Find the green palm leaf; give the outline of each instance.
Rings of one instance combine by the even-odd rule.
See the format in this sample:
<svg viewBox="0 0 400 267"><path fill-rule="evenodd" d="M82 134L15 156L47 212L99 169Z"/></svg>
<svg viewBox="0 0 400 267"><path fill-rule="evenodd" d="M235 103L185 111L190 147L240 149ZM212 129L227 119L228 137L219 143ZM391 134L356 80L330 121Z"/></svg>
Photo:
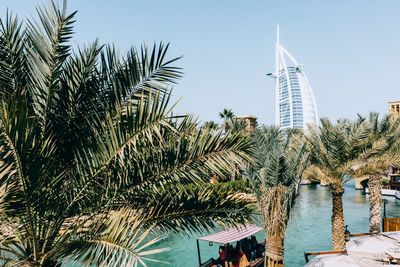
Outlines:
<svg viewBox="0 0 400 267"><path fill-rule="evenodd" d="M20 93L25 89L27 82L27 75L26 66L27 58L25 53L27 36L26 38L26 31L22 28L22 24L19 20L17 16L14 16L7 11L5 20L0 19L0 90L1 94L15 94Z"/></svg>
<svg viewBox="0 0 400 267"><path fill-rule="evenodd" d="M95 227L95 232L83 234L83 237L68 243L64 245L58 253L60 257L65 257L67 261L73 261L78 262L84 266L136 266L140 265L147 266L145 261L161 262L160 261L146 257L150 255L163 252L169 250L168 248L160 249L148 249L152 245L162 240L165 236L154 237L149 239L154 227L149 227L145 230L142 230L142 224L140 216L133 211L126 209L122 209L112 213L104 222Z"/></svg>
<svg viewBox="0 0 400 267"><path fill-rule="evenodd" d="M32 97L32 104L34 111L39 117L43 127L45 127L48 113L51 110L54 99L58 96L54 94L57 89L63 66L70 53L70 44L68 43L72 36L73 30L72 26L74 17L76 12L67 15L66 1L64 1L62 10L52 1L48 8L37 8L40 23L36 21L29 21L29 30L28 35L30 43L32 47L29 51L29 57L28 61L30 69L35 74L31 78L30 90Z"/></svg>

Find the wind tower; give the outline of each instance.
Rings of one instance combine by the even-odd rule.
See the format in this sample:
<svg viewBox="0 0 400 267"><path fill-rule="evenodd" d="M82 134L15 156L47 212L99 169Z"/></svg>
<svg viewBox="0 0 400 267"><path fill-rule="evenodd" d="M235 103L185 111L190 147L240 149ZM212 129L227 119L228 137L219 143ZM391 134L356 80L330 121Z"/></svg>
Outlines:
<svg viewBox="0 0 400 267"><path fill-rule="evenodd" d="M294 128L307 130L308 125L317 125L319 120L316 103L312 89L306 75L303 70L304 65L298 63L286 49L280 45L279 24L277 27L277 36L275 52L275 73L269 73L266 75L275 79L276 105L276 117L275 122L281 129Z"/></svg>

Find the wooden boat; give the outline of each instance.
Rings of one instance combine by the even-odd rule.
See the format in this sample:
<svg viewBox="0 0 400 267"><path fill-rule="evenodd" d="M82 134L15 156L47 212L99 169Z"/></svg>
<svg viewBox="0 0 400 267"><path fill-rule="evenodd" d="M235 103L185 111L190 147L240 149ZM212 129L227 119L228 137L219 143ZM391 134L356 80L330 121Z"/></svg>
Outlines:
<svg viewBox="0 0 400 267"><path fill-rule="evenodd" d="M241 240L251 236L265 229L254 225L244 225L234 228L230 228L226 230L203 237L196 239L198 256L199 267L215 267L220 266L229 267L233 266L232 262L226 261L225 260L224 265L218 265L215 259L211 258L204 262L201 261L201 255L200 250L199 241L207 241L212 246L214 242L225 246L226 248L229 243L233 243ZM264 262L264 257L255 258L257 259L253 262L249 262L245 254L243 254L239 261L239 267L258 267L263 266Z"/></svg>
<svg viewBox="0 0 400 267"><path fill-rule="evenodd" d="M389 177L389 183L387 184L382 185L382 187L381 192L383 196L393 196L397 198L398 199L400 199L400 172L399 168L392 168L389 172L388 179ZM369 189L367 186L365 189L365 193L369 195Z"/></svg>

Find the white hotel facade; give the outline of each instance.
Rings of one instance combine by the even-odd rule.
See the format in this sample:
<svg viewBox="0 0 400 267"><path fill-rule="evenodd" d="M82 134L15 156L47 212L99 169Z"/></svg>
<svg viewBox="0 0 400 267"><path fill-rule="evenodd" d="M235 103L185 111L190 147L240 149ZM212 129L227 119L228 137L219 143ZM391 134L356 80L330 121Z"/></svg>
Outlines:
<svg viewBox="0 0 400 267"><path fill-rule="evenodd" d="M283 47L279 44L279 26L278 24L277 32L275 73L270 73L266 75L275 78L276 102L276 125L282 129L293 128L307 130L308 125L318 125L318 115L316 102L309 82L306 75L303 70L304 65L298 64L291 54Z"/></svg>

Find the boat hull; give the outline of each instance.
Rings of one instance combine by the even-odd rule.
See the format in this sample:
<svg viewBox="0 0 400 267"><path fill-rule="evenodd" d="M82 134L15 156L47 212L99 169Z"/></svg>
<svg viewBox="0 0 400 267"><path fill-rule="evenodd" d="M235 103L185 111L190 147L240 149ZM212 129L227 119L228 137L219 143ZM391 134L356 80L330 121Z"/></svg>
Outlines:
<svg viewBox="0 0 400 267"><path fill-rule="evenodd" d="M398 198L396 199L400 199L400 191L389 189L382 189L381 191L383 196L392 196ZM366 194L369 194L369 190L370 189L366 188L365 189Z"/></svg>

